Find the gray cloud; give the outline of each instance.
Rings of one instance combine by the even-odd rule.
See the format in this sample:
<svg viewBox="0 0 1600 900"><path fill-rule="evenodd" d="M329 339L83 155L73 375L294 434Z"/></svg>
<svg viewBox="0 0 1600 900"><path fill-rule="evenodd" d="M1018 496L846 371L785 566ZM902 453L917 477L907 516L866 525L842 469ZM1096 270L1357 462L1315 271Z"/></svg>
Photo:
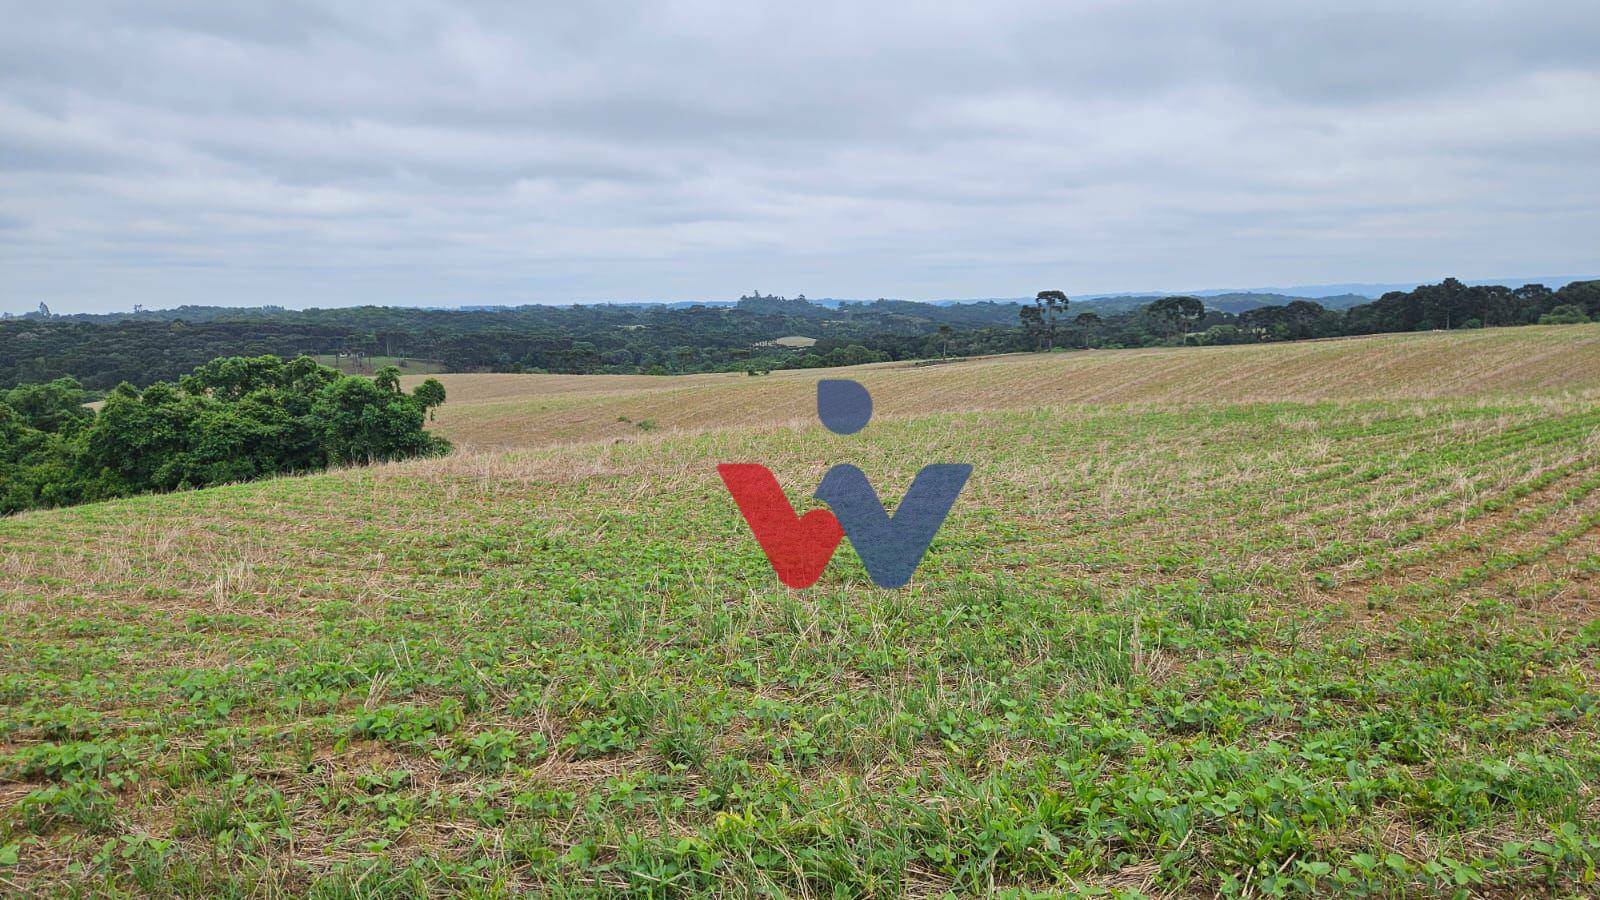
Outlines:
<svg viewBox="0 0 1600 900"><path fill-rule="evenodd" d="M381 4L0 3L0 309L102 310L199 302L322 305L727 297L752 288L833 296L1010 296L1053 285L1072 291L1593 271L1600 217L1600 21L1589 2L1316 5L1248 3L826 4Z"/></svg>

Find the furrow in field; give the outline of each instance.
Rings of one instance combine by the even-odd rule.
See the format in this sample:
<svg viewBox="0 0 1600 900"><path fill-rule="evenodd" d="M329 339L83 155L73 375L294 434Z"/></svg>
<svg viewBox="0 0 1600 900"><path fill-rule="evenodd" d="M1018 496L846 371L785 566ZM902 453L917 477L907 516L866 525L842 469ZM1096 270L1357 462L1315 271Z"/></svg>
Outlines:
<svg viewBox="0 0 1600 900"><path fill-rule="evenodd" d="M1243 459L1231 456L1228 447L1214 446L1204 448L1211 458L1214 472L1208 473L1198 492L1185 490L1182 497L1162 497L1160 503L1153 503L1130 510L1109 521L1082 524L1080 530L1110 526L1124 527L1159 518L1161 531L1169 530L1174 523L1215 524L1219 522L1264 521L1278 518L1297 502L1342 495L1369 481L1370 464L1347 454L1326 454L1287 466L1280 452L1271 452ZM1411 441L1404 427L1413 423L1391 420L1385 428L1356 433L1375 435L1379 455L1429 437L1435 432L1423 432ZM1270 484L1263 484L1267 471L1273 474ZM1441 424L1436 431L1443 434L1450 426Z"/></svg>
<svg viewBox="0 0 1600 900"><path fill-rule="evenodd" d="M1526 567L1508 573L1487 584L1476 593L1494 597L1539 620L1552 617L1582 626L1600 618L1600 539L1591 534L1568 543Z"/></svg>
<svg viewBox="0 0 1600 900"><path fill-rule="evenodd" d="M1532 443L1510 433L1472 447L1471 452L1452 454L1449 459L1442 459L1437 443L1427 443L1422 439L1408 442L1407 452L1391 462L1367 463L1368 453L1381 459L1386 447L1380 445L1355 456L1359 461L1346 464L1345 474L1325 485L1296 483L1293 492L1266 492L1257 490L1240 505L1249 512L1228 519L1235 528L1251 528L1264 525L1276 530L1310 526L1306 531L1331 526L1348 533L1352 525L1369 523L1375 516L1362 510L1386 509L1390 521L1397 514L1413 511L1405 505L1419 499L1431 507L1454 501L1462 493L1473 495L1497 483L1509 483L1544 464L1540 452L1549 445L1560 443L1560 437ZM1470 482L1459 474L1489 459L1499 460L1498 471ZM1425 449L1412 449L1423 443ZM1339 449L1354 451L1354 446Z"/></svg>
<svg viewBox="0 0 1600 900"><path fill-rule="evenodd" d="M1462 525L1479 516L1498 511L1508 503L1587 468L1595 454L1587 442L1592 426L1586 420L1552 424L1535 422L1536 437L1511 450L1493 444L1476 453L1451 455L1447 460L1429 460L1441 472L1406 488L1404 494L1384 507L1374 503L1374 512L1329 517L1342 533L1363 532L1366 536L1353 542L1347 538L1332 544L1314 559L1319 566L1331 566L1357 559L1363 555L1413 544L1444 528ZM1428 517L1434 510L1456 506L1456 512ZM1556 456L1544 455L1549 447L1564 451Z"/></svg>
<svg viewBox="0 0 1600 900"><path fill-rule="evenodd" d="M1437 517L1425 526L1417 526L1400 532L1370 548L1364 556L1346 556L1341 563L1324 571L1337 579L1361 580L1402 568L1413 567L1460 550L1477 548L1504 535L1540 522L1552 512L1592 492L1598 479L1592 474L1593 460L1587 458L1545 471L1536 478L1518 484L1505 493L1487 498L1461 513Z"/></svg>
<svg viewBox="0 0 1600 900"><path fill-rule="evenodd" d="M1578 474L1578 480L1555 483L1444 534L1434 542L1399 553L1384 554L1363 560L1361 570L1324 596L1334 602L1361 602L1370 607L1383 607L1400 600L1411 604L1449 600L1526 567L1575 542L1590 537L1600 526L1600 473L1592 467Z"/></svg>
<svg viewBox="0 0 1600 900"><path fill-rule="evenodd" d="M1335 464L1302 479L1291 479L1284 491L1258 477L1243 477L1186 500L1178 514L1165 516L1149 533L1170 531L1176 523L1210 535L1219 553L1236 549L1257 557L1263 552L1335 547L1352 556L1388 543L1399 527L1421 518L1430 510L1453 505L1463 508L1459 516L1438 517L1435 528L1472 517L1483 496L1536 489L1583 464L1571 459L1550 459L1548 448L1570 445L1582 429L1574 426L1552 433L1537 421L1522 423L1465 450L1449 450L1436 442L1389 464ZM1347 537L1355 528L1382 535L1352 549ZM1408 539L1421 539L1434 528L1414 532ZM1466 478L1462 472L1486 472L1475 478Z"/></svg>
<svg viewBox="0 0 1600 900"><path fill-rule="evenodd" d="M1439 474L1419 483L1398 485L1392 491L1363 493L1352 500L1319 510L1315 521L1287 518L1273 529L1280 535L1276 543L1284 550L1315 551L1310 563L1320 568L1347 566L1365 556L1416 544L1447 528L1464 526L1499 509L1518 497L1577 480L1589 461L1586 457L1552 460L1540 454L1530 459L1501 458L1495 471L1470 479L1455 473ZM1351 535L1362 535L1363 539L1351 542Z"/></svg>

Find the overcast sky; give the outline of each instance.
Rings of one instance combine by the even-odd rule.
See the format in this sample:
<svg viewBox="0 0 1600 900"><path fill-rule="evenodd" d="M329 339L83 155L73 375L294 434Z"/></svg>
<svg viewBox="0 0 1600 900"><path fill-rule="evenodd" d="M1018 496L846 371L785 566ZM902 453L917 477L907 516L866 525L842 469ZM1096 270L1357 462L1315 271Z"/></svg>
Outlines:
<svg viewBox="0 0 1600 900"><path fill-rule="evenodd" d="M1259 3L601 3L0 2L0 310L104 311L194 303L311 305L500 303L733 298L744 292L923 299L1288 284L1595 272L1600 259L1600 13L1593 2L1307 4Z"/></svg>

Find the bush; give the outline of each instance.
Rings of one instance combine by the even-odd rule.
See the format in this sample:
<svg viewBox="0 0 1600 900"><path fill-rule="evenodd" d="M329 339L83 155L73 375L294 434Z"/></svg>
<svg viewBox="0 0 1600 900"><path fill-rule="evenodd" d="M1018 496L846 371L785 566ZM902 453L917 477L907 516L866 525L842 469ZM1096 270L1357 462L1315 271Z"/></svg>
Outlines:
<svg viewBox="0 0 1600 900"><path fill-rule="evenodd" d="M289 361L266 356L216 359L175 383L157 383L140 392L124 383L111 393L98 415L86 407L87 394L70 378L43 385L25 385L0 393L0 514L144 492L195 488L285 474L319 471L331 465L358 464L447 453L448 442L423 430L425 419L445 398L444 386L430 378L408 395L399 389L399 370L389 366L370 379L347 375L303 357Z"/></svg>
<svg viewBox="0 0 1600 900"><path fill-rule="evenodd" d="M1539 318L1539 324L1546 325L1581 324L1591 321L1583 309L1575 305L1568 304L1557 306Z"/></svg>

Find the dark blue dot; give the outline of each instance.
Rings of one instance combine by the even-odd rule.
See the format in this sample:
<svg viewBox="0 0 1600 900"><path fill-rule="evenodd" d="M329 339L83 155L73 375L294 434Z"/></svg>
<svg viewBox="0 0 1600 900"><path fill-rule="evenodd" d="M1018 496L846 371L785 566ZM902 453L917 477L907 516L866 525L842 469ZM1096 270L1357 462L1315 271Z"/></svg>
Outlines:
<svg viewBox="0 0 1600 900"><path fill-rule="evenodd" d="M864 386L852 380L834 379L826 379L818 381L817 394L817 409L819 418L828 429L839 434L854 434L866 426L872 417L872 402L870 394Z"/></svg>

